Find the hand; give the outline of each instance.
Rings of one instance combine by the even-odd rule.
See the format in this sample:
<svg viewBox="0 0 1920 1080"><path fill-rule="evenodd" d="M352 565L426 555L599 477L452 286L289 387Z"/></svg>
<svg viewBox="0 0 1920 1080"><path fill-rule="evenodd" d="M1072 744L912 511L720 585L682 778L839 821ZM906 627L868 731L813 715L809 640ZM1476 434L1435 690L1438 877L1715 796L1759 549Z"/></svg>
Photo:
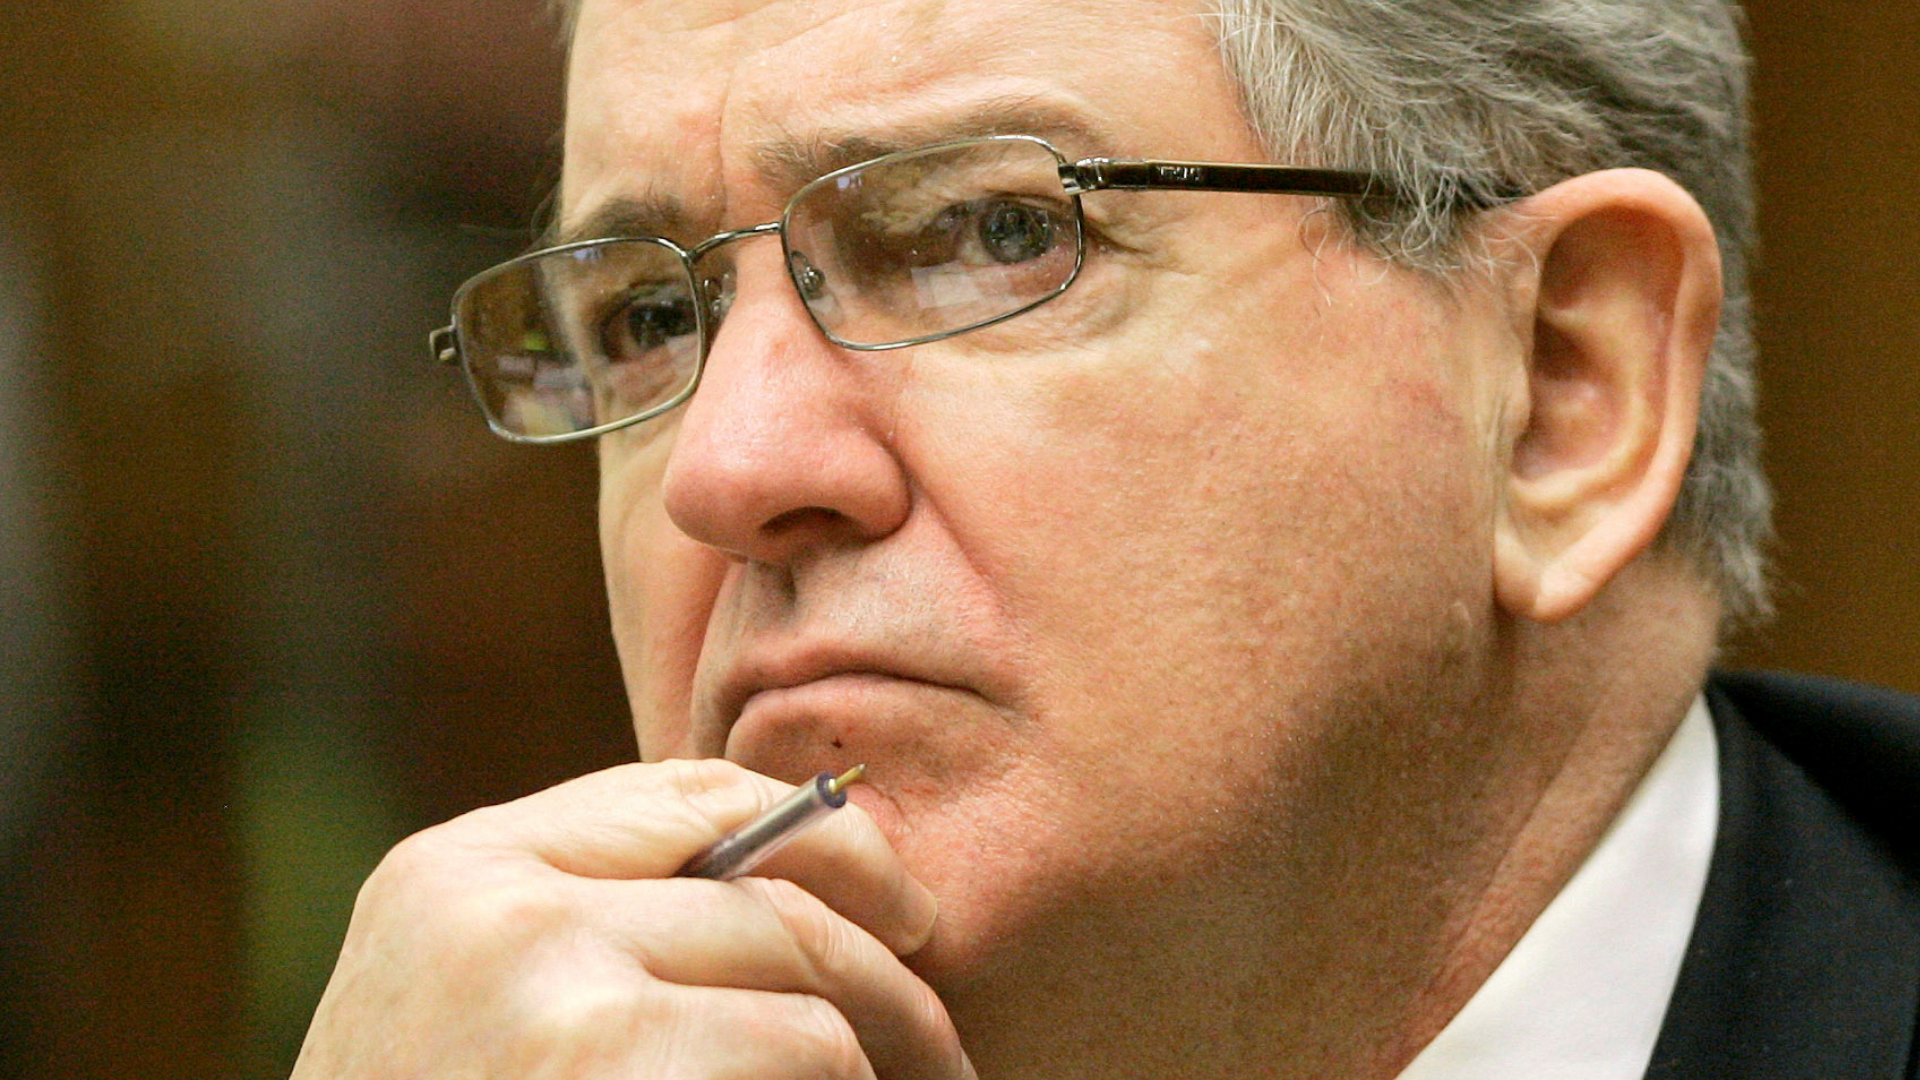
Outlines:
<svg viewBox="0 0 1920 1080"><path fill-rule="evenodd" d="M294 1080L722 1080L855 1080L970 1080L974 1076L940 1000L898 960L926 943L936 914L933 896L911 877L872 820L855 805L836 812L780 850L762 869L781 876L721 882L668 877L693 854L768 807L792 788L718 759L620 766L505 805L480 810L411 837L388 854L359 893L341 956L294 1070Z"/></svg>

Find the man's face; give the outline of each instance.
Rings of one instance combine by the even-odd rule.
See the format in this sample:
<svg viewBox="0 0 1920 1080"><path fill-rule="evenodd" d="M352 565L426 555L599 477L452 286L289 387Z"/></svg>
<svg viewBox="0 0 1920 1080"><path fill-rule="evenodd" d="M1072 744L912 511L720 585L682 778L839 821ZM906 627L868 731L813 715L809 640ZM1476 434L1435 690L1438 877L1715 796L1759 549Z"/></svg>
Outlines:
<svg viewBox="0 0 1920 1080"><path fill-rule="evenodd" d="M1068 294L993 331L993 349L963 338L884 353L834 349L811 324L770 237L722 248L738 286L695 398L661 426L603 438L601 528L616 635L646 757L721 755L789 781L865 761L871 782L854 792L942 902L942 924L924 964L963 969L1061 922L1063 912L1139 903L1169 882L1255 880L1324 888L1404 800L1431 797L1419 778L1472 693L1469 651L1489 609L1497 387L1478 358L1511 345L1515 331L1474 296L1457 297L1354 252L1309 200L1283 196L1116 192L1087 195L1088 269ZM1203 17L1180 2L976 0L587 0L574 50L562 217L578 223L621 198L677 206L680 242L777 218L793 187L765 165L852 138L928 142L989 129L1049 136L1066 154L1261 161Z"/></svg>

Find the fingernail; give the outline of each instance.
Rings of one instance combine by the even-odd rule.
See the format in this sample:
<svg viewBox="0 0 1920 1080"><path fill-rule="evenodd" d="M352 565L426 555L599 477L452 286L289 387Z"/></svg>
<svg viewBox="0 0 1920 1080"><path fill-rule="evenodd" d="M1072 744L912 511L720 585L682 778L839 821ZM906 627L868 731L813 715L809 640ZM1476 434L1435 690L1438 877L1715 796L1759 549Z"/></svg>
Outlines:
<svg viewBox="0 0 1920 1080"><path fill-rule="evenodd" d="M961 1052L961 1072L963 1080L978 1080L978 1074L970 1059L962 1047Z"/></svg>

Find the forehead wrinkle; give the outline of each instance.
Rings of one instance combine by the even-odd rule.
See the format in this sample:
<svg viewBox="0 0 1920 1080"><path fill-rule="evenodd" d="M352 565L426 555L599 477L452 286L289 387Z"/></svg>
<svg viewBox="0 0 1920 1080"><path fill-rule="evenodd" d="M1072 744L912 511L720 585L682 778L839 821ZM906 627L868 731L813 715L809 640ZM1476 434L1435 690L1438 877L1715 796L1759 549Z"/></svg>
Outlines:
<svg viewBox="0 0 1920 1080"><path fill-rule="evenodd" d="M773 217L791 192L824 174L892 152L981 135L1030 134L1054 141L1069 157L1109 152L1115 141L1092 104L1043 86L1035 88L1030 77L989 76L982 86L978 72L968 69L913 83L909 93L897 84L842 99L838 107L795 109L791 101L769 102L758 93L758 69L779 66L769 54L800 39L817 37L844 12L823 13L809 6L799 21L768 17L792 5L760 2L733 13L746 17L719 21L758 25L731 65L723 65L700 110L713 126L705 149L715 155L712 175L695 185L710 195L690 201L680 182L653 177L652 190L627 194L628 177L613 176L599 199L564 200L543 240L552 243L614 235L660 235L692 241L722 226L721 204L757 205L756 221ZM941 0L898 0L889 6L914 31L936 25ZM756 72L751 90L740 78L748 70ZM792 83L775 81L777 98ZM637 165L631 146L621 156Z"/></svg>
<svg viewBox="0 0 1920 1080"><path fill-rule="evenodd" d="M1055 143L1069 156L1113 154L1114 139L1105 127L1079 109L1035 95L995 97L969 103L952 111L881 121L859 130L825 128L802 135L776 123L774 136L755 144L746 152L757 179L774 191L787 194L826 174L891 153L957 140L993 135L1034 135ZM715 223L699 219L677 195L650 186L634 193L615 196L548 230L541 244L549 246L614 236L660 236L692 243Z"/></svg>

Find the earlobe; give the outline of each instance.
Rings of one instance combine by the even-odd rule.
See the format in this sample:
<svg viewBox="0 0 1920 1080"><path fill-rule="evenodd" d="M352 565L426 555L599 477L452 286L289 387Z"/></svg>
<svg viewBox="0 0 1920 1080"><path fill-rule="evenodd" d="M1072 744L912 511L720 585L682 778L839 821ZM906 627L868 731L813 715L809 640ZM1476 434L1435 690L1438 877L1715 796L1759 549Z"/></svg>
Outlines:
<svg viewBox="0 0 1920 1080"><path fill-rule="evenodd" d="M1629 168L1571 178L1525 201L1514 211L1520 239L1534 256L1521 296L1529 306L1533 333L1520 420L1512 425L1494 553L1496 599L1512 615L1551 623L1583 609L1618 572L1654 542L1678 494L1692 448L1699 391L1718 319L1721 292L1719 251L1704 213L1684 190L1661 174Z"/></svg>

